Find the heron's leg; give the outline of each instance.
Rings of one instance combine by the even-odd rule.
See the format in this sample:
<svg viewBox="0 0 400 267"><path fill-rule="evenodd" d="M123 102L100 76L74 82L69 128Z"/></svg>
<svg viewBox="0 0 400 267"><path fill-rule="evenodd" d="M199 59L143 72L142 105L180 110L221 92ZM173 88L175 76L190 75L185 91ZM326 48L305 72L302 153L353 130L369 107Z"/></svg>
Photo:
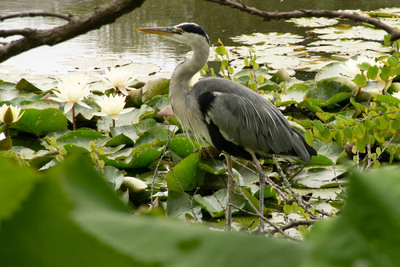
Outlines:
<svg viewBox="0 0 400 267"><path fill-rule="evenodd" d="M262 168L259 161L254 152L252 152L250 153L257 168L259 177L259 184L260 188L259 195L259 213L262 214L263 214L264 206L264 199L265 179L265 175L262 170ZM258 230L261 232L265 231L264 230L264 222L262 218L259 218Z"/></svg>
<svg viewBox="0 0 400 267"><path fill-rule="evenodd" d="M232 204L234 187L232 167L232 160L231 155L227 154L225 154L227 166L228 176L227 190L228 192L228 204L226 214L226 222L227 230L229 231L231 230L232 218Z"/></svg>

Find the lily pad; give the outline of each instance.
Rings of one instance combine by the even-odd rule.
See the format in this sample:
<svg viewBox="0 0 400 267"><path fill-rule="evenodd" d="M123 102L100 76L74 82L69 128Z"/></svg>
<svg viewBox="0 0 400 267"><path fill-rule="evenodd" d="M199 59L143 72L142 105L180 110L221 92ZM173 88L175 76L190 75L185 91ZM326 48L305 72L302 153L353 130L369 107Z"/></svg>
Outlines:
<svg viewBox="0 0 400 267"><path fill-rule="evenodd" d="M343 180L336 178L346 172L346 168L341 165L336 165L335 167L331 166L317 167L313 166L309 167L305 167L299 174L294 177L292 181L299 186L310 188L335 187L337 187L339 183L344 183Z"/></svg>
<svg viewBox="0 0 400 267"><path fill-rule="evenodd" d="M158 78L158 79L148 81L143 88L142 93L143 91L142 100L145 104L148 100L158 95L163 95L168 94L169 88L169 79L162 78Z"/></svg>
<svg viewBox="0 0 400 267"><path fill-rule="evenodd" d="M318 34L318 38L323 39L333 40L344 39L363 39L379 41L383 40L386 33L384 30L376 29L368 27L360 26L355 26L351 27L330 27L319 29L314 29L313 32Z"/></svg>
<svg viewBox="0 0 400 267"><path fill-rule="evenodd" d="M53 132L61 131L67 129L68 124L67 119L63 113L60 109L51 108L42 110L36 109L24 109L20 112L24 112L20 120L11 126L11 128L24 132L28 132L37 136L42 136L47 134Z"/></svg>
<svg viewBox="0 0 400 267"><path fill-rule="evenodd" d="M378 42L368 41L354 40L350 40L334 39L332 40L322 40L313 42L308 45L306 50L312 52L333 53L337 56L338 55L348 58L354 56L362 54L366 56L373 57L378 57L387 55L391 50L390 48L384 46Z"/></svg>
<svg viewBox="0 0 400 267"><path fill-rule="evenodd" d="M331 101L332 104L345 99L349 98L351 94L355 93L359 88L352 82L345 78L339 77L335 77L333 78L329 78L321 80L317 82L315 87L311 87L308 93L307 97L319 99L326 101ZM337 96L336 95L342 93L347 93Z"/></svg>
<svg viewBox="0 0 400 267"><path fill-rule="evenodd" d="M282 33L273 32L269 33L255 33L248 35L242 35L230 38L234 41L237 42L244 44L250 45L259 44L257 45L264 44L271 44L275 45L292 44L302 42L305 38L302 36L289 33Z"/></svg>
<svg viewBox="0 0 400 267"><path fill-rule="evenodd" d="M105 144L109 139L110 141L110 137L102 135L101 133L95 131L89 130L84 130L80 129L75 131L68 132L64 134L57 139L57 144L60 145L64 146L67 150L73 146L80 147L86 149L88 153L91 150L89 145L90 141L93 141L99 145Z"/></svg>
<svg viewBox="0 0 400 267"><path fill-rule="evenodd" d="M172 170L167 174L166 179L168 187L168 190L176 191L180 192L185 191L189 191L193 190L198 186L200 175L197 165L200 159L200 151L185 158L172 168Z"/></svg>
<svg viewBox="0 0 400 267"><path fill-rule="evenodd" d="M183 158L188 156L193 153L194 150L199 148L202 146L193 140L189 138L185 135L178 135L180 136L175 136L170 140L169 144L169 148L176 153L179 157Z"/></svg>
<svg viewBox="0 0 400 267"><path fill-rule="evenodd" d="M292 22L298 27L322 27L331 26L337 24L339 21L337 19L327 18L293 18L286 21L291 22Z"/></svg>
<svg viewBox="0 0 400 267"><path fill-rule="evenodd" d="M16 84L14 83L7 82L2 80L0 80L0 101L9 101L17 97L19 92L15 88Z"/></svg>

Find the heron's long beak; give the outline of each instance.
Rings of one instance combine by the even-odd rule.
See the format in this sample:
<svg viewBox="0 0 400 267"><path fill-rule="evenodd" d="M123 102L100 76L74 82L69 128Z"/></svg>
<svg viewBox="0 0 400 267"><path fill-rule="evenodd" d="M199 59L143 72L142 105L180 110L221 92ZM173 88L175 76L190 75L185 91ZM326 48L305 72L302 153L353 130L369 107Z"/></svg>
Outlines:
<svg viewBox="0 0 400 267"><path fill-rule="evenodd" d="M160 35L162 36L171 37L177 34L182 34L182 29L173 27L158 27L156 28L147 28L137 29L138 32L140 32L154 34Z"/></svg>

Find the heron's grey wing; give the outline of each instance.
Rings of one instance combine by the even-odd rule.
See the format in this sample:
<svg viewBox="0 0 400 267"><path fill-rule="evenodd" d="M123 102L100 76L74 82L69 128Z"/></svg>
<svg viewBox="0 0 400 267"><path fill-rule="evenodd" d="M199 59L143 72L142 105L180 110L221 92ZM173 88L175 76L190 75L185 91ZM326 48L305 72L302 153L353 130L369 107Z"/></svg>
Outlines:
<svg viewBox="0 0 400 267"><path fill-rule="evenodd" d="M304 139L298 132L294 131L286 119L278 109L271 103L258 94L239 84L222 79L212 78L199 81L193 89L198 91L197 93L200 100L204 95L209 94L209 100L205 110L204 105L200 105L207 123L211 122L217 126L220 132L225 139L244 148L254 151L261 155L272 154L291 154L299 156L304 160L309 161L310 156L304 144Z"/></svg>

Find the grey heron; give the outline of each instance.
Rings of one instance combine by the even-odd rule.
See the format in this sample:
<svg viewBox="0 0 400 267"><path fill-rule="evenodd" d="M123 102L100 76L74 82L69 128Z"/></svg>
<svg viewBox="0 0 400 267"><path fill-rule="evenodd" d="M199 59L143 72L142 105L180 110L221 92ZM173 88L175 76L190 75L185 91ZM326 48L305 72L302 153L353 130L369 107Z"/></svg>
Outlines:
<svg viewBox="0 0 400 267"><path fill-rule="evenodd" d="M184 130L190 131L199 139L207 141L225 154L227 162L228 176L228 191L229 201L227 213L227 224L229 229L231 221L231 205L233 190L232 161L231 156L252 160L256 166L259 175L260 197L260 213L263 214L265 178L258 158L270 157L274 154L296 156L309 163L311 156L317 154L315 150L307 144L303 136L291 126L285 117L274 105L252 90L238 83L221 78L211 77L201 79L190 89L190 82L193 76L204 67L208 59L210 50L210 41L203 28L194 23L184 23L171 27L163 27L138 29L139 32L155 34L189 45L193 51L192 57L188 60L181 63L175 68L170 81L169 99L174 113L180 122ZM263 232L263 221L260 217L258 229Z"/></svg>

